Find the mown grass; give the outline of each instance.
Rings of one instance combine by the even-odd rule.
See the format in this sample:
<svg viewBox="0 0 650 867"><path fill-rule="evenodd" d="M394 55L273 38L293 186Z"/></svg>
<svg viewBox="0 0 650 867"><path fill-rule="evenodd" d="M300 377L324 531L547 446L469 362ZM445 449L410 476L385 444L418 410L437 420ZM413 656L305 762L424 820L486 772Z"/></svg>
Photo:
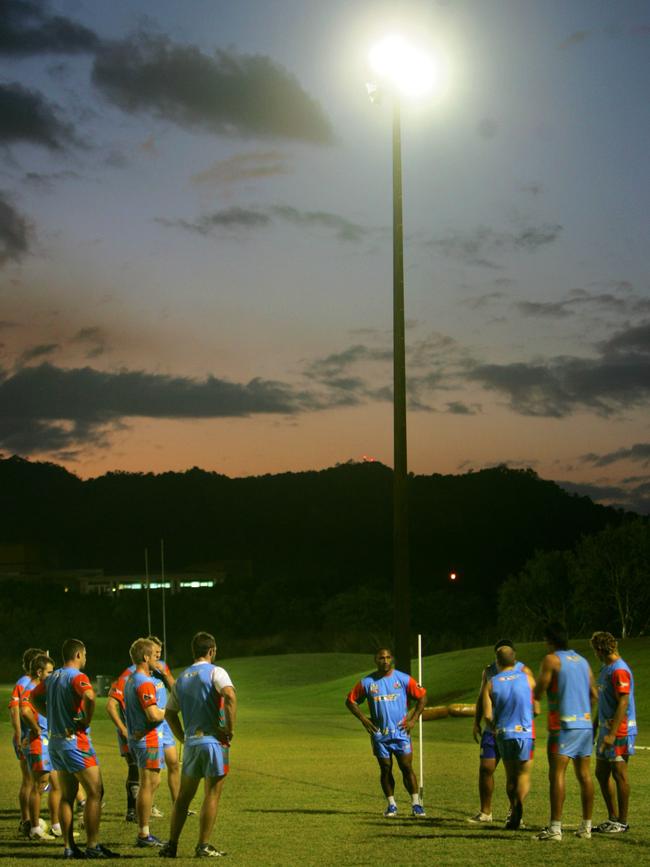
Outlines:
<svg viewBox="0 0 650 867"><path fill-rule="evenodd" d="M425 801L428 818L415 821L408 816L408 800L398 782L398 800L403 816L390 822L382 818L383 803L376 768L365 733L343 706L345 695L356 679L372 668L368 657L351 654L309 654L228 660L225 664L238 688L240 718L232 753L232 770L226 785L213 842L229 852L229 860L244 865L409 865L421 863L451 865L544 865L576 862L623 865L645 863L650 856L650 752L640 751L629 765L632 785L631 830L625 837L578 840L568 833L561 844L534 843L532 834L547 823L548 813L544 732L539 732L536 765L525 817L529 829L512 835L499 824L489 830L468 825L465 818L477 809L476 780L478 753L471 736L471 719L449 718L424 724ZM135 828L124 823L124 768L116 749L112 726L105 717L102 700L92 734L102 767L107 794L101 833L105 843L141 864L160 863L159 859L133 847ZM5 717L0 755L0 856L5 864L48 864L61 858L59 844L32 844L16 839L18 769L10 747L10 729ZM482 667L492 656L488 647L427 657L424 678L431 704L474 700ZM640 744L650 746L650 647L650 639L626 642L623 652L636 673ZM569 778L564 820L566 829L575 827L580 817L576 782ZM168 829L169 797L164 779L157 802L167 816L151 822L153 832L164 838ZM191 856L196 838L196 818L189 817L181 843L181 856ZM543 652L542 644L520 646L519 656L536 670ZM503 773L498 769L495 813L503 819L506 808ZM594 819L605 818L599 792ZM575 645L590 658L585 642Z"/></svg>

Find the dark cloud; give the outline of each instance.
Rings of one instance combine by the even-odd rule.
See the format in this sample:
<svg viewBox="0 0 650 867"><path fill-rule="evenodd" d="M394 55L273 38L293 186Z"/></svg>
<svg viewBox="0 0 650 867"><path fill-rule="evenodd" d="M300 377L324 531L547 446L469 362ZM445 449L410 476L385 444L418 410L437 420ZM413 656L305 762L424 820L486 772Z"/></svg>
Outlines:
<svg viewBox="0 0 650 867"><path fill-rule="evenodd" d="M557 481L559 485L570 493L582 496L586 496L595 501L604 504L632 511L641 514L650 514L650 484L644 484L633 486L627 486L612 484L600 484L578 483L567 481Z"/></svg>
<svg viewBox="0 0 650 867"><path fill-rule="evenodd" d="M4 193L0 190L0 267L9 261L18 261L28 252L30 244L31 230L26 218L19 213Z"/></svg>
<svg viewBox="0 0 650 867"><path fill-rule="evenodd" d="M301 211L289 205L277 205L267 208L249 208L233 207L205 215L193 221L179 219L157 218L156 222L169 227L176 227L208 236L212 230L220 228L257 228L270 226L276 219L298 226L309 228L322 228L333 232L336 239L352 242L361 241L370 234L372 230L352 222L340 215L322 211Z"/></svg>
<svg viewBox="0 0 650 867"><path fill-rule="evenodd" d="M76 343L83 344L87 346L86 358L90 359L95 358L103 354L107 349L107 336L105 330L98 326L88 326L80 329L75 333L71 339L71 343Z"/></svg>
<svg viewBox="0 0 650 867"><path fill-rule="evenodd" d="M214 162L210 167L192 176L191 180L193 184L201 186L229 188L238 183L246 181L288 174L287 154L274 150L240 153L226 159Z"/></svg>
<svg viewBox="0 0 650 867"><path fill-rule="evenodd" d="M0 54L19 56L48 53L53 54L72 54L93 52L99 47L99 40L95 33L65 17L50 14L46 0L0 0Z"/></svg>
<svg viewBox="0 0 650 867"><path fill-rule="evenodd" d="M526 225L513 232L498 232L486 226L480 226L468 232L454 231L441 238L432 240L429 244L437 248L446 256L460 260L467 264L494 269L500 267L494 258L503 252L522 251L533 252L554 242L561 234L562 226L558 224L543 224L539 226Z"/></svg>
<svg viewBox="0 0 650 867"><path fill-rule="evenodd" d="M49 355L59 349L59 345L54 343L42 344L31 347L22 352L19 360L19 364L23 364L33 360L39 358Z"/></svg>
<svg viewBox="0 0 650 867"><path fill-rule="evenodd" d="M259 414L294 414L336 405L336 398L322 397L283 383L256 378L247 383L235 383L210 376L201 381L184 377L174 377L137 371L104 372L88 367L77 369L62 369L46 362L37 366L21 368L12 374L0 373L0 447L23 454L44 451L58 451L86 443L101 447L107 445L109 432L129 417L180 419L201 419L249 416Z"/></svg>
<svg viewBox="0 0 650 867"><path fill-rule="evenodd" d="M179 219L172 220L165 218L156 218L156 222L171 228L177 227L206 236L216 228L256 228L270 225L272 221L270 216L258 210L234 207L203 216L194 221Z"/></svg>
<svg viewBox="0 0 650 867"><path fill-rule="evenodd" d="M61 171L59 172L46 173L34 172L27 172L23 177L23 182L28 185L35 188L48 191L52 189L57 182L62 180L77 179L82 178L76 171Z"/></svg>
<svg viewBox="0 0 650 867"><path fill-rule="evenodd" d="M611 452L602 454L590 453L581 456L580 460L586 463L590 463L597 467L604 467L621 460L639 461L644 467L650 465L650 443L637 443L629 447L623 447Z"/></svg>
<svg viewBox="0 0 650 867"><path fill-rule="evenodd" d="M479 410L475 407L470 406L460 401L452 401L447 403L447 412L452 414L463 415L475 415Z"/></svg>
<svg viewBox="0 0 650 867"><path fill-rule="evenodd" d="M320 227L333 230L337 238L341 240L355 242L362 240L368 233L367 229L360 225L352 222L339 215L322 211L300 211L293 207L285 205L279 205L271 208L271 212L278 217L295 225L311 227Z"/></svg>
<svg viewBox="0 0 650 867"><path fill-rule="evenodd" d="M297 80L280 65L264 55L241 55L232 50L219 50L212 56L204 54L196 46L174 44L166 37L141 35L130 40L105 46L96 57L93 70L93 81L106 97L128 113L148 112L184 127L192 126L227 135L287 138L328 144L334 139L330 122L317 102L304 91Z"/></svg>
<svg viewBox="0 0 650 867"><path fill-rule="evenodd" d="M569 316L574 315L573 311L567 308L567 302L536 302L525 301L519 302L515 305L518 311L523 315L529 317L562 318Z"/></svg>
<svg viewBox="0 0 650 867"><path fill-rule="evenodd" d="M75 142L76 138L72 126L59 119L57 109L39 93L16 83L0 84L0 143L10 144L19 140L46 147L52 150L59 150L69 143Z"/></svg>
<svg viewBox="0 0 650 867"><path fill-rule="evenodd" d="M500 291L494 291L463 300L461 303L472 309L480 309L485 307L492 303L505 297L504 293Z"/></svg>
<svg viewBox="0 0 650 867"><path fill-rule="evenodd" d="M505 396L513 410L524 415L558 417L564 417L580 409L587 409L604 416L609 416L626 409L647 404L650 397L650 325L622 331L601 347L600 356L595 358L558 357L540 361L505 364L476 364L461 374L467 379Z"/></svg>

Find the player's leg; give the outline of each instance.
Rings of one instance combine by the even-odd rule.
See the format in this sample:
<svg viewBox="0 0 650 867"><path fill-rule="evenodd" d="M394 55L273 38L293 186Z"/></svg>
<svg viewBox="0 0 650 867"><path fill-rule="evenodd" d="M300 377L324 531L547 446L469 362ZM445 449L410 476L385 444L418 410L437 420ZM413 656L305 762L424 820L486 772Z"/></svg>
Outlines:
<svg viewBox="0 0 650 867"><path fill-rule="evenodd" d="M127 767L127 776L125 784L127 805L127 809L125 819L129 822L137 822L136 811L136 805L140 784L139 770L136 762L132 754L128 751L123 754Z"/></svg>
<svg viewBox="0 0 650 867"><path fill-rule="evenodd" d="M138 821L138 841L155 840L150 833L149 824L154 796L160 782L160 768L155 769L139 767L139 789L136 801L136 813Z"/></svg>
<svg viewBox="0 0 650 867"><path fill-rule="evenodd" d="M86 801L83 815L87 841L87 848L93 848L97 846L99 834L101 811L101 803L103 792L103 785L99 766L95 764L74 773L78 782L82 783L86 794Z"/></svg>
<svg viewBox="0 0 650 867"><path fill-rule="evenodd" d="M618 804L618 822L624 825L627 825L630 793L630 788L628 776L628 771L627 756L622 760L610 761L613 780L616 788Z"/></svg>
<svg viewBox="0 0 650 867"><path fill-rule="evenodd" d="M612 773L611 762L605 758L598 756L596 763L596 775L606 806L609 820L618 821L619 812L618 808L616 787L612 778Z"/></svg>
<svg viewBox="0 0 650 867"><path fill-rule="evenodd" d="M377 757L380 770L380 784L384 795L388 798L394 796L395 786L395 782L392 770L392 756L386 757Z"/></svg>
<svg viewBox="0 0 650 867"><path fill-rule="evenodd" d="M64 846L70 849L76 848L73 837L73 812L75 800L78 789L78 781L73 773L63 770L57 771L61 788L61 799L59 807L59 819L61 827Z"/></svg>
<svg viewBox="0 0 650 867"><path fill-rule="evenodd" d="M402 775L403 784L409 795L417 795L418 791L418 785L417 778L412 766L413 753L395 753L397 763Z"/></svg>
<svg viewBox="0 0 650 867"><path fill-rule="evenodd" d="M181 776L181 782L178 796L172 807L170 822L169 842L161 851L161 855L165 856L166 850L171 848L175 856L176 847L180 838L187 816L188 809L195 795L201 779L200 777L189 776L185 771L185 766L184 771Z"/></svg>
<svg viewBox="0 0 650 867"><path fill-rule="evenodd" d="M61 796L61 788L57 771L51 770L49 776L50 786L48 796L48 807L52 829L57 837L60 833L60 821L59 817Z"/></svg>
<svg viewBox="0 0 650 867"><path fill-rule="evenodd" d="M21 753L19 760L21 775L21 782L19 790L19 802L21 814L21 823L28 823L24 825L27 834L29 833L30 813L30 797L32 793L33 785L32 777L29 765L27 760Z"/></svg>
<svg viewBox="0 0 650 867"><path fill-rule="evenodd" d="M566 771L570 758L567 756L553 753L549 750L548 755L549 769L548 773L551 817L551 822L561 822L564 803L566 795Z"/></svg>
<svg viewBox="0 0 650 867"><path fill-rule="evenodd" d="M171 797L172 803L177 799L180 788L180 765L176 745L166 746L164 750L165 763L167 771L167 780Z"/></svg>
<svg viewBox="0 0 650 867"><path fill-rule="evenodd" d="M225 776L219 777L206 777L204 787L204 797L200 812L199 821L199 838L198 845L203 846L209 843L210 838L216 819L219 801L225 780Z"/></svg>
<svg viewBox="0 0 650 867"><path fill-rule="evenodd" d="M591 755L586 756L579 756L573 759L574 770L580 789L583 821L592 819L594 799L594 787L591 772Z"/></svg>
<svg viewBox="0 0 650 867"><path fill-rule="evenodd" d="M479 766L478 785L480 804L480 811L483 815L492 816L492 803L494 788L494 775L498 761L496 758L481 758Z"/></svg>

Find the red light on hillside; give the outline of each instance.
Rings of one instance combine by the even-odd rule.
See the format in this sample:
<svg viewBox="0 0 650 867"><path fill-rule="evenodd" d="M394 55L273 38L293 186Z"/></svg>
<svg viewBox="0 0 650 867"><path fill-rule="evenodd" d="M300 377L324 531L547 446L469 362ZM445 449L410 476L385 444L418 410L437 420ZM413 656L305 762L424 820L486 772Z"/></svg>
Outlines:
<svg viewBox="0 0 650 867"><path fill-rule="evenodd" d="M449 575L449 577L450 581L455 582L457 579L457 573L453 572L452 571Z"/></svg>

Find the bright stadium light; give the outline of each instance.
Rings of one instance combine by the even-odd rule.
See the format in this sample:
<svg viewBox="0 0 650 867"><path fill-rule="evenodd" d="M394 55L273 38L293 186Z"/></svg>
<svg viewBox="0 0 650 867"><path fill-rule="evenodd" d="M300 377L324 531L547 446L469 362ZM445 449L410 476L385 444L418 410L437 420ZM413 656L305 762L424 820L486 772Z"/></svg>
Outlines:
<svg viewBox="0 0 650 867"><path fill-rule="evenodd" d="M369 53L369 63L380 84L386 85L394 89L402 96L413 98L422 97L433 91L441 82L441 66L432 55L423 51L398 34L389 34L374 46Z"/></svg>

